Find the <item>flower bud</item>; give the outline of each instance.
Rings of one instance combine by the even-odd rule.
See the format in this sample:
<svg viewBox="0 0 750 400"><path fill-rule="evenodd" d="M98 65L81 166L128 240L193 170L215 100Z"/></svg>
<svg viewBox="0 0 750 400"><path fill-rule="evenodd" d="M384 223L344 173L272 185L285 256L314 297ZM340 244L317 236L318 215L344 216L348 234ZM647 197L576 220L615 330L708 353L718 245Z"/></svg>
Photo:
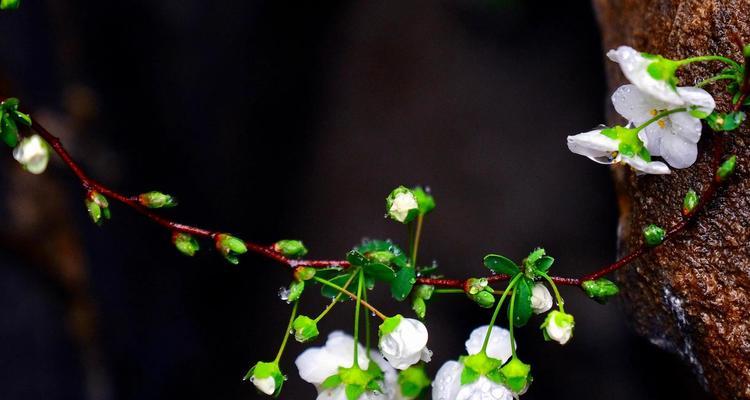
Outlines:
<svg viewBox="0 0 750 400"><path fill-rule="evenodd" d="M294 331L295 338L298 342L303 343L313 340L318 337L319 333L316 321L304 315L299 315L301 316L296 317L293 323L292 327Z"/></svg>
<svg viewBox="0 0 750 400"><path fill-rule="evenodd" d="M316 273L316 269L311 267L296 267L294 270L294 278L299 281L304 281L312 279Z"/></svg>
<svg viewBox="0 0 750 400"><path fill-rule="evenodd" d="M732 155L732 156L722 163L717 170L716 175L716 179L718 182L722 182L728 178L734 171L736 166L736 162L737 158L736 155Z"/></svg>
<svg viewBox="0 0 750 400"><path fill-rule="evenodd" d="M193 256L200 248L199 242L191 235L180 232L174 232L172 236L172 241L176 248L183 254L189 256Z"/></svg>
<svg viewBox="0 0 750 400"><path fill-rule="evenodd" d="M305 287L305 281L294 280L290 285L288 290L288 294L286 300L289 303L293 302L299 299L303 292Z"/></svg>
<svg viewBox="0 0 750 400"><path fill-rule="evenodd" d="M581 285L583 289L589 297L602 304L606 303L611 298L619 293L619 289L617 285L608 279L602 278L596 280L584 281Z"/></svg>
<svg viewBox="0 0 750 400"><path fill-rule="evenodd" d="M683 207L682 212L684 216L688 216L692 214L699 202L699 198L696 192L691 189L686 194L683 201Z"/></svg>
<svg viewBox="0 0 750 400"><path fill-rule="evenodd" d="M276 362L259 362L251 368L242 380L250 380L260 392L270 396L278 394L285 379Z"/></svg>
<svg viewBox="0 0 750 400"><path fill-rule="evenodd" d="M493 293L493 289L489 286L486 278L471 278L467 280L464 290L469 298L477 303L480 307L489 308L493 306L495 302L495 299Z"/></svg>
<svg viewBox="0 0 750 400"><path fill-rule="evenodd" d="M156 191L153 191L145 193L139 195L138 198L139 203L145 207L150 208L170 208L174 207L178 204L176 199L173 196Z"/></svg>
<svg viewBox="0 0 750 400"><path fill-rule="evenodd" d="M656 246L662 243L666 235L666 231L662 228L654 224L651 224L644 228L643 233L646 244L650 246Z"/></svg>
<svg viewBox="0 0 750 400"><path fill-rule="evenodd" d="M523 394L527 389L531 382L532 378L530 374L530 365L524 363L516 357L514 357L500 369L504 380L504 384L512 391L517 394Z"/></svg>
<svg viewBox="0 0 750 400"><path fill-rule="evenodd" d="M104 219L110 219L111 215L107 198L101 194L95 191L89 191L85 200L85 204L90 217L95 224L100 225L103 223Z"/></svg>
<svg viewBox="0 0 750 400"><path fill-rule="evenodd" d="M432 354L426 347L428 339L428 333L426 328L423 323L417 320L397 315L396 316L385 319L379 328L380 339L378 344L382 354L386 359L394 368L403 370L415 364L421 360L429 362Z"/></svg>
<svg viewBox="0 0 750 400"><path fill-rule="evenodd" d="M386 210L389 217L394 220L405 224L410 222L419 214L419 208L416 197L412 191L402 186L400 186L393 190L386 199Z"/></svg>
<svg viewBox="0 0 750 400"><path fill-rule="evenodd" d="M544 336L547 341L555 341L563 345L567 343L571 339L575 323L572 315L556 310L554 310L548 314L544 322L540 327L543 331Z"/></svg>
<svg viewBox="0 0 750 400"><path fill-rule="evenodd" d="M552 296L549 291L544 284L540 283L536 283L532 289L531 300L531 304L532 310L535 314L539 314L543 313L547 311L551 308L553 304L553 300Z"/></svg>
<svg viewBox="0 0 750 400"><path fill-rule="evenodd" d="M21 0L0 0L0 10L15 10L19 8Z"/></svg>
<svg viewBox="0 0 750 400"><path fill-rule="evenodd" d="M50 149L48 144L38 135L34 135L23 139L17 147L13 151L13 156L23 167L26 170L33 174L40 174L44 172L48 164L50 156Z"/></svg>
<svg viewBox="0 0 750 400"><path fill-rule="evenodd" d="M273 249L277 252L288 258L300 258L306 255L308 251L302 242L298 240L282 240L277 242L273 245Z"/></svg>
<svg viewBox="0 0 750 400"><path fill-rule="evenodd" d="M238 238L235 237L228 234L218 234L215 238L215 244L216 248L225 258L229 262L235 265L239 263L238 255L243 254L247 252L247 248L244 242Z"/></svg>

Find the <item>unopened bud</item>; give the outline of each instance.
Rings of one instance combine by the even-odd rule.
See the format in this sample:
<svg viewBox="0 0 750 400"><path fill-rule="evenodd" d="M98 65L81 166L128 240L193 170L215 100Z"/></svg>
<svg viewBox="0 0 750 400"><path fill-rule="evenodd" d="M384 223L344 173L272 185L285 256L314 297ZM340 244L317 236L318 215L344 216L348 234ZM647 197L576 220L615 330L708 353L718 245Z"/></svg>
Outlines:
<svg viewBox="0 0 750 400"><path fill-rule="evenodd" d="M662 228L654 224L651 224L644 228L643 233L646 244L650 246L656 246L662 243L666 235L666 231Z"/></svg>
<svg viewBox="0 0 750 400"><path fill-rule="evenodd" d="M723 162L717 170L716 175L716 179L718 182L722 182L728 178L735 170L737 158L736 155L733 155Z"/></svg>
<svg viewBox="0 0 750 400"><path fill-rule="evenodd" d="M296 341L303 343L316 339L319 334L316 321L304 315L299 315L294 321L292 326L294 331Z"/></svg>
<svg viewBox="0 0 750 400"><path fill-rule="evenodd" d="M583 289L589 297L602 304L606 303L611 298L619 293L619 287L613 282L604 278L594 280L584 281L581 285Z"/></svg>
<svg viewBox="0 0 750 400"><path fill-rule="evenodd" d="M306 255L308 251L302 242L298 240L280 240L273 245L273 249L277 252L288 258L300 258Z"/></svg>
<svg viewBox="0 0 750 400"><path fill-rule="evenodd" d="M224 256L227 261L235 265L239 263L238 255L243 254L247 252L247 248L244 242L240 239L228 234L218 234L215 238L216 249Z"/></svg>
<svg viewBox="0 0 750 400"><path fill-rule="evenodd" d="M189 256L193 256L200 248L199 242L191 235L179 232L175 232L172 236L172 241L176 248L183 254Z"/></svg>
<svg viewBox="0 0 750 400"><path fill-rule="evenodd" d="M101 194L95 191L89 191L85 200L85 204L90 217L95 224L101 225L105 219L110 219L111 215L107 198Z"/></svg>
<svg viewBox="0 0 750 400"><path fill-rule="evenodd" d="M145 207L150 208L170 208L174 207L178 204L176 199L173 196L156 191L146 192L138 196L139 203Z"/></svg>
<svg viewBox="0 0 750 400"><path fill-rule="evenodd" d="M294 278L299 281L304 281L312 279L316 273L316 269L311 267L298 267L294 269Z"/></svg>
<svg viewBox="0 0 750 400"><path fill-rule="evenodd" d="M692 214L699 202L699 198L696 192L691 189L686 194L683 203L683 207L682 212L684 216L688 216Z"/></svg>

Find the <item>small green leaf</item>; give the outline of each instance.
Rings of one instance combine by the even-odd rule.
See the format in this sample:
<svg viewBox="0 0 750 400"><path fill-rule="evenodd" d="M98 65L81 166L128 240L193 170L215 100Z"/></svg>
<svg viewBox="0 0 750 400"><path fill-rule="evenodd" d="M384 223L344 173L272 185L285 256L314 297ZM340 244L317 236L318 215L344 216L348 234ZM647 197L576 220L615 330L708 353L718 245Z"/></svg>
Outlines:
<svg viewBox="0 0 750 400"><path fill-rule="evenodd" d="M152 192L143 193L138 196L139 203L145 207L154 209L163 208L171 208L177 206L177 200L173 196L156 191L150 191Z"/></svg>
<svg viewBox="0 0 750 400"><path fill-rule="evenodd" d="M525 277L518 280L515 287L513 289L513 297L515 295L513 316L514 322L514 326L519 327L525 326L532 314L531 297L534 282Z"/></svg>
<svg viewBox="0 0 750 400"><path fill-rule="evenodd" d="M715 131L731 131L739 127L746 118L746 114L742 111L726 113L722 113L715 111L705 119L708 125Z"/></svg>
<svg viewBox="0 0 750 400"><path fill-rule="evenodd" d="M403 301L408 296L411 291L413 286L416 281L416 273L414 268L410 267L400 268L396 275L395 279L391 283L391 293L394 298L399 301Z"/></svg>
<svg viewBox="0 0 750 400"><path fill-rule="evenodd" d="M393 256L390 260L391 263L399 267L404 267L408 265L408 259L405 253L396 245L390 241L378 240L369 240L364 242L355 249L372 260L371 253L387 252L393 254ZM374 261L382 262L382 260L376 260ZM377 255L373 257L378 257Z"/></svg>
<svg viewBox="0 0 750 400"><path fill-rule="evenodd" d="M415 296L412 301L412 309L415 313L420 319L424 319L426 314L426 308L427 308L425 300L420 297Z"/></svg>
<svg viewBox="0 0 750 400"><path fill-rule="evenodd" d="M351 274L347 273L344 273L333 278L328 281L338 286L343 288L349 280ZM325 297L333 299L340 293L338 290L327 285L321 285L321 294ZM346 296L341 296L340 301L345 301L350 297Z"/></svg>
<svg viewBox="0 0 750 400"><path fill-rule="evenodd" d="M717 170L716 175L716 179L721 182L727 179L734 171L736 167L736 163L737 159L736 155L733 155L723 162Z"/></svg>
<svg viewBox="0 0 750 400"><path fill-rule="evenodd" d="M547 256L543 256L534 263L534 267L537 271L546 272L548 271L554 262L554 258Z"/></svg>
<svg viewBox="0 0 750 400"><path fill-rule="evenodd" d="M9 146L15 148L18 144L20 139L18 133L18 129L16 123L11 119L7 113L3 115L2 120L0 120L0 132L2 132L2 140Z"/></svg>
<svg viewBox="0 0 750 400"><path fill-rule="evenodd" d="M379 263L367 263L363 268L364 273L369 276L377 280L387 282L391 282L395 279L396 275L393 269L383 264Z"/></svg>
<svg viewBox="0 0 750 400"><path fill-rule="evenodd" d="M299 299L304 290L305 286L305 280L295 280L290 284L289 289L289 293L287 297L287 302L291 303Z"/></svg>
<svg viewBox="0 0 750 400"><path fill-rule="evenodd" d="M16 121L28 127L32 127L32 121L30 116L29 115L13 109L12 114L13 116Z"/></svg>
<svg viewBox="0 0 750 400"><path fill-rule="evenodd" d="M520 271L519 267L511 260L503 256L494 254L490 254L484 257L484 265L489 269L495 272L500 274L511 275L517 275Z"/></svg>
<svg viewBox="0 0 750 400"><path fill-rule="evenodd" d="M363 254L356 250L351 250L353 251L348 252L346 257L348 262L353 266L363 266L370 262L369 261Z"/></svg>
<svg viewBox="0 0 750 400"><path fill-rule="evenodd" d="M433 196L428 192L421 187L414 187L412 191L417 200L419 212L420 214L425 215L432 211L435 208L436 204Z"/></svg>

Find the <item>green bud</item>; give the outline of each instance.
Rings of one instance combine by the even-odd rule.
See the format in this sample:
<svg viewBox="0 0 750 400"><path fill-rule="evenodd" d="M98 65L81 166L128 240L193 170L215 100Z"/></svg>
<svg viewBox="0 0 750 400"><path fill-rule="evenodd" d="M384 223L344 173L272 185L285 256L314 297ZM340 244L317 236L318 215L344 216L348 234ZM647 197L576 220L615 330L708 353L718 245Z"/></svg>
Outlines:
<svg viewBox="0 0 750 400"><path fill-rule="evenodd" d="M302 242L298 240L280 240L273 245L274 251L279 253L288 258L300 258L306 255L308 251Z"/></svg>
<svg viewBox="0 0 750 400"><path fill-rule="evenodd" d="M172 241L176 248L183 254L189 256L193 256L200 248L199 242L191 235L179 232L174 232L172 236Z"/></svg>
<svg viewBox="0 0 750 400"><path fill-rule="evenodd" d="M403 186L399 186L390 193L386 199L386 208L387 216L396 221L405 224L411 222L419 213L419 206L415 194L407 188Z"/></svg>
<svg viewBox="0 0 750 400"><path fill-rule="evenodd" d="M646 244L650 246L656 246L662 243L665 238L666 232L664 229L654 224L651 224L644 228L643 233Z"/></svg>
<svg viewBox="0 0 750 400"><path fill-rule="evenodd" d="M294 271L294 276L296 280L301 281L306 281L312 279L316 273L316 269L311 267L296 267Z"/></svg>
<svg viewBox="0 0 750 400"><path fill-rule="evenodd" d="M425 389L430 386L431 382L422 364L417 364L399 372L398 378L398 382L402 396L395 396L398 398L414 399L419 397Z"/></svg>
<svg viewBox="0 0 750 400"><path fill-rule="evenodd" d="M716 131L731 131L738 128L746 118L746 114L742 111L726 113L722 113L715 111L707 117L705 119L710 128Z"/></svg>
<svg viewBox="0 0 750 400"><path fill-rule="evenodd" d="M485 290L488 286L488 280L485 278L469 278L466 283L465 292L469 295L475 295Z"/></svg>
<svg viewBox="0 0 750 400"><path fill-rule="evenodd" d="M736 165L737 158L736 155L733 155L723 162L717 170L716 175L716 179L718 182L722 182L727 179L729 175L730 175L734 172Z"/></svg>
<svg viewBox="0 0 750 400"><path fill-rule="evenodd" d="M493 294L494 290L489 286L486 278L469 278L464 289L464 290L468 297L475 302L481 307L485 308L489 308L494 305L495 299Z"/></svg>
<svg viewBox="0 0 750 400"><path fill-rule="evenodd" d="M316 321L304 315L299 315L294 321L292 326L294 331L295 338L298 342L303 343L313 340L318 337L319 333Z"/></svg>
<svg viewBox="0 0 750 400"><path fill-rule="evenodd" d="M435 287L431 285L418 285L414 290L415 296L425 300L429 300L431 297L435 289Z"/></svg>
<svg viewBox="0 0 750 400"><path fill-rule="evenodd" d="M0 110L0 137L9 147L14 148L19 144L20 138L17 125L7 112Z"/></svg>
<svg viewBox="0 0 750 400"><path fill-rule="evenodd" d="M251 381L261 393L271 396L278 396L281 390L285 378L276 362L258 362L247 372L243 379Z"/></svg>
<svg viewBox="0 0 750 400"><path fill-rule="evenodd" d="M425 301L422 297L414 296L412 300L412 309L415 313L420 319L424 319L424 318L426 314L426 310L427 306Z"/></svg>
<svg viewBox="0 0 750 400"><path fill-rule="evenodd" d="M216 248L225 258L229 262L235 265L239 263L238 255L243 254L247 252L247 248L244 242L240 239L228 234L218 234L215 238L215 244Z"/></svg>
<svg viewBox="0 0 750 400"><path fill-rule="evenodd" d="M293 302L299 299L304 290L305 286L305 281L294 280L290 285L288 290L287 301L289 303Z"/></svg>
<svg viewBox="0 0 750 400"><path fill-rule="evenodd" d="M170 208L174 207L178 204L176 199L173 196L156 191L151 191L151 192L140 194L138 197L140 204L148 208Z"/></svg>
<svg viewBox="0 0 750 400"><path fill-rule="evenodd" d="M611 298L619 293L619 289L617 285L608 279L601 278L596 280L584 281L581 286L589 297L602 304L606 303Z"/></svg>
<svg viewBox="0 0 750 400"><path fill-rule="evenodd" d="M683 206L682 211L683 215L687 216L693 213L699 202L699 198L697 194L694 190L690 189L686 194L683 202Z"/></svg>
<svg viewBox="0 0 750 400"><path fill-rule="evenodd" d="M505 386L506 386L512 391L517 394L524 392L532 380L530 373L530 365L524 363L516 357L513 357L510 361L503 366L500 370L504 379Z"/></svg>
<svg viewBox="0 0 750 400"><path fill-rule="evenodd" d="M743 51L743 55L746 59L749 58L750 58L750 44L748 44L744 46Z"/></svg>
<svg viewBox="0 0 750 400"><path fill-rule="evenodd" d="M21 0L0 0L0 10L15 10L19 8L20 6Z"/></svg>
<svg viewBox="0 0 750 400"><path fill-rule="evenodd" d="M89 214L93 222L98 225L101 225L105 219L110 219L111 216L108 201L106 197L95 191L90 191L85 200L85 204Z"/></svg>
<svg viewBox="0 0 750 400"><path fill-rule="evenodd" d="M366 253L365 256L372 261L386 265L390 265L391 261L395 258L395 254L390 251L384 250L382 251L375 251Z"/></svg>

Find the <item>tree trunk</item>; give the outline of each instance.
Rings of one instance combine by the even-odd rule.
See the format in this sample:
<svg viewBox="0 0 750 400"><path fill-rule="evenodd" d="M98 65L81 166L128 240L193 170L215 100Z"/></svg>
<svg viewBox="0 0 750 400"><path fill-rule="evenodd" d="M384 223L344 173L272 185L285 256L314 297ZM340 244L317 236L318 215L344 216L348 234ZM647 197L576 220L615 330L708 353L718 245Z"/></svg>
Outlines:
<svg viewBox="0 0 750 400"><path fill-rule="evenodd" d="M739 129L726 135L724 154L738 155L737 173L716 194L714 199L683 233L647 254L620 272L618 278L622 284L624 302L637 332L659 347L679 354L692 366L701 382L717 399L750 399L750 173L747 162L750 158L749 126L747 122ZM750 42L750 0L723 1L713 0L593 0L602 32L605 50L626 44L639 50L675 59L710 54L724 55L739 61L743 42ZM684 170L675 170L668 176L636 176L625 168L617 167L614 173L620 199L620 251L623 255L641 242L643 227L652 222L666 228L680 221L683 195L691 188L700 194L713 176L714 155L709 151L716 136L705 128L700 145L699 159L694 166ZM721 70L724 65L714 62L689 65L678 73L682 85L691 85ZM723 82L705 87L716 98L718 111L728 111L731 107L730 99L725 93ZM609 84L612 90L625 81L616 64L608 63Z"/></svg>

